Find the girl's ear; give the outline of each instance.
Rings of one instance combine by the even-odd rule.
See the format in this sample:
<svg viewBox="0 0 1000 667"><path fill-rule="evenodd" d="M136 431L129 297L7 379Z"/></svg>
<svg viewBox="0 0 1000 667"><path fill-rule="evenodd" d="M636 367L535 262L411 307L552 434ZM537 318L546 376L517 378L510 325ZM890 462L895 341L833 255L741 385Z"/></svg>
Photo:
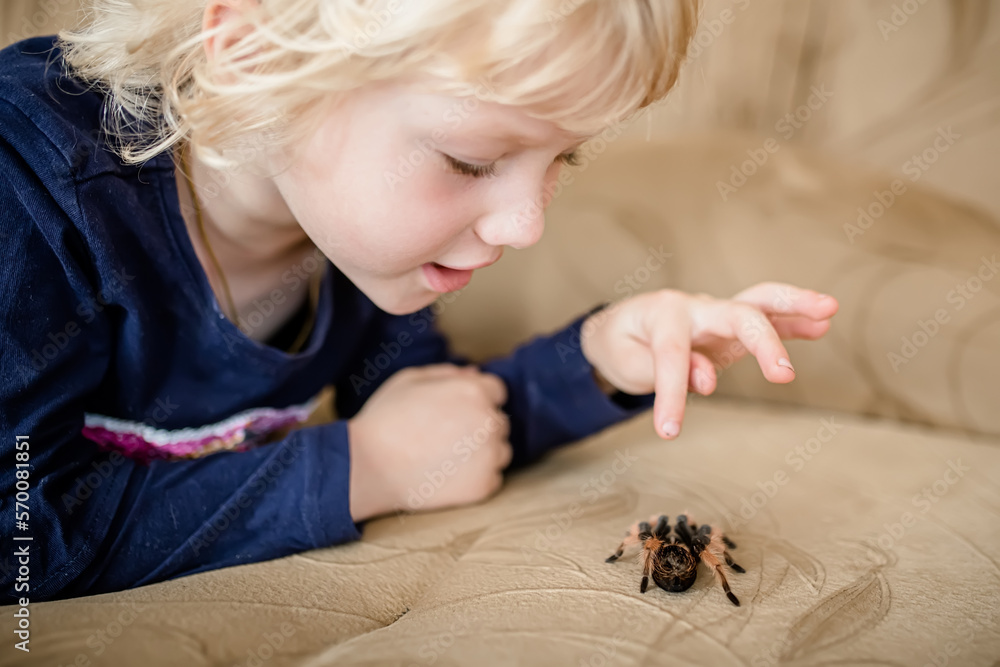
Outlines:
<svg viewBox="0 0 1000 667"><path fill-rule="evenodd" d="M248 14L260 9L259 1L255 0L208 0L203 15L202 33L206 35L203 40L206 57L210 65L218 63L221 51L228 48L254 30ZM223 80L219 83L231 83L230 77L223 75ZM249 57L252 53L237 59Z"/></svg>

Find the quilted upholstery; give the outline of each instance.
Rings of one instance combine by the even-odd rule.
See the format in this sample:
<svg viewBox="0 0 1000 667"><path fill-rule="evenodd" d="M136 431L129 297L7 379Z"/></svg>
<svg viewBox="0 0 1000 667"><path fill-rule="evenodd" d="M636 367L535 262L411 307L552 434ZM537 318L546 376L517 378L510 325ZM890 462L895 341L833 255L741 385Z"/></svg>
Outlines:
<svg viewBox="0 0 1000 667"><path fill-rule="evenodd" d="M503 353L525 338L556 328L601 300L621 297L627 276L647 289L672 288L724 297L761 280L781 280L834 294L842 305L830 332L822 341L787 343L799 377L789 385L769 385L751 358L723 369L715 396L691 396L681 436L670 444L656 438L648 413L556 452L532 468L510 475L502 491L486 502L450 511L385 517L368 523L361 542L188 577L120 593L32 605L32 653L13 652L9 633L0 648L0 665L446 665L457 664L993 665L1000 654L1000 388L1000 283L994 258L1000 254L1000 195L995 182L1000 144L997 18L989 3L862 0L758 3L707 1L703 42L670 99L609 143L553 202L542 242L478 273L469 288L442 300L441 322L457 350L479 359ZM639 570L631 560L605 564L631 521L661 512L673 517L682 512L723 527L738 545L733 557L748 571L729 580L742 605L734 608L705 571L687 593L638 592ZM0 36L48 32L71 17L74 0L52 3L12 0L0 6ZM777 124L825 84L833 94L787 140ZM914 181L906 165L949 129L960 136ZM771 140L781 141L734 192L719 187ZM672 255L658 272L639 271L652 248ZM874 217L858 230L859 207Z"/></svg>

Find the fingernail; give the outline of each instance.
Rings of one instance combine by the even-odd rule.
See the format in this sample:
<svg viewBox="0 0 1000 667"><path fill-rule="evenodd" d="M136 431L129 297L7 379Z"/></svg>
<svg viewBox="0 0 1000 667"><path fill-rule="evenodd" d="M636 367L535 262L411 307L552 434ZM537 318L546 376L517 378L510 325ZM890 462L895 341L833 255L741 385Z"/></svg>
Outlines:
<svg viewBox="0 0 1000 667"><path fill-rule="evenodd" d="M676 436L679 432L679 424L675 421L666 421L662 426L662 431L665 437L672 438Z"/></svg>
<svg viewBox="0 0 1000 667"><path fill-rule="evenodd" d="M796 371L788 359L784 358L780 358L777 362L777 365L786 367L790 369L794 372Z"/></svg>
<svg viewBox="0 0 1000 667"><path fill-rule="evenodd" d="M827 294L818 294L818 299L826 299L831 298L831 295Z"/></svg>

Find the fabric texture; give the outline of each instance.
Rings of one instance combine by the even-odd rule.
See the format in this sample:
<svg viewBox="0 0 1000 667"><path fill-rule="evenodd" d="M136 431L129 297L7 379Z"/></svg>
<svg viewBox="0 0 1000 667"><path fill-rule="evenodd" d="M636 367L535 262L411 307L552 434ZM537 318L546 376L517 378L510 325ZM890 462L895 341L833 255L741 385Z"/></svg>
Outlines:
<svg viewBox="0 0 1000 667"><path fill-rule="evenodd" d="M1000 150L998 13L993 2L796 1L707 0L687 66L667 100L625 128L612 128L549 206L544 237L529 250L509 253L439 305L436 323L455 351L476 362L502 355L536 332L554 330L601 300L664 287L725 297L762 280L779 280L833 294L842 305L828 334L820 341L786 341L798 378L785 386L767 383L753 359L724 364L711 397L689 396L680 437L671 443L656 437L648 414L638 415L506 475L503 489L489 501L456 509L385 517L366 522L362 539L275 559L204 572L114 593L31 604L31 654L0 645L0 665L232 665L277 667L335 665L840 665L995 665L1000 648L999 530L1000 490L1000 284L988 263L1000 249ZM631 522L654 513L684 513L725 529L738 546L731 554L747 573L726 575L742 606L733 607L704 567L689 592L639 591L640 572L631 556L605 564ZM64 27L54 14L76 4L12 0L0 4L0 23L19 34L41 25L43 4L54 27ZM961 137L916 179L911 167L949 127ZM770 138L781 146L763 165L746 164ZM719 183L732 185L742 167L754 173L723 201ZM335 419L329 394L309 422ZM808 106L814 87L833 94L819 109ZM796 127L786 121L796 111L810 115ZM11 621L18 606L6 606L0 615Z"/></svg>
<svg viewBox="0 0 1000 667"><path fill-rule="evenodd" d="M281 666L640 665L924 665L943 655L950 665L993 665L1000 647L1000 592L996 587L1000 470L1000 438L966 438L950 432L846 413L693 395L680 441L662 442L644 415L617 425L509 475L501 492L488 502L450 510L385 517L366 525L363 540L274 560L207 572L121 592L31 605L38 641L8 664L29 666L69 665L80 654L95 665ZM639 592L641 570L631 550L615 564L606 563L631 522L662 511L673 522L680 511L724 529L738 547L731 554L747 573L726 575L742 605L734 607L704 566L690 590L672 594L651 585L645 594ZM8 617L17 607L0 608Z"/></svg>

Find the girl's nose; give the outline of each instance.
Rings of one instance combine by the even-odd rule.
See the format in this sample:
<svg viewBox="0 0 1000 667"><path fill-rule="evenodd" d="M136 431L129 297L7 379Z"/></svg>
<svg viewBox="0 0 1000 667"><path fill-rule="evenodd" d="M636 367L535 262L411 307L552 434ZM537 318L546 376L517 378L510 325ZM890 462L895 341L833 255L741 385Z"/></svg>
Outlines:
<svg viewBox="0 0 1000 667"><path fill-rule="evenodd" d="M533 245L539 241L544 231L545 217L544 212L552 197L552 179L546 178L541 180L536 178L522 182L521 188L512 188L498 197L496 208L481 219L477 231L480 237L489 244L499 246L509 246L519 250Z"/></svg>

